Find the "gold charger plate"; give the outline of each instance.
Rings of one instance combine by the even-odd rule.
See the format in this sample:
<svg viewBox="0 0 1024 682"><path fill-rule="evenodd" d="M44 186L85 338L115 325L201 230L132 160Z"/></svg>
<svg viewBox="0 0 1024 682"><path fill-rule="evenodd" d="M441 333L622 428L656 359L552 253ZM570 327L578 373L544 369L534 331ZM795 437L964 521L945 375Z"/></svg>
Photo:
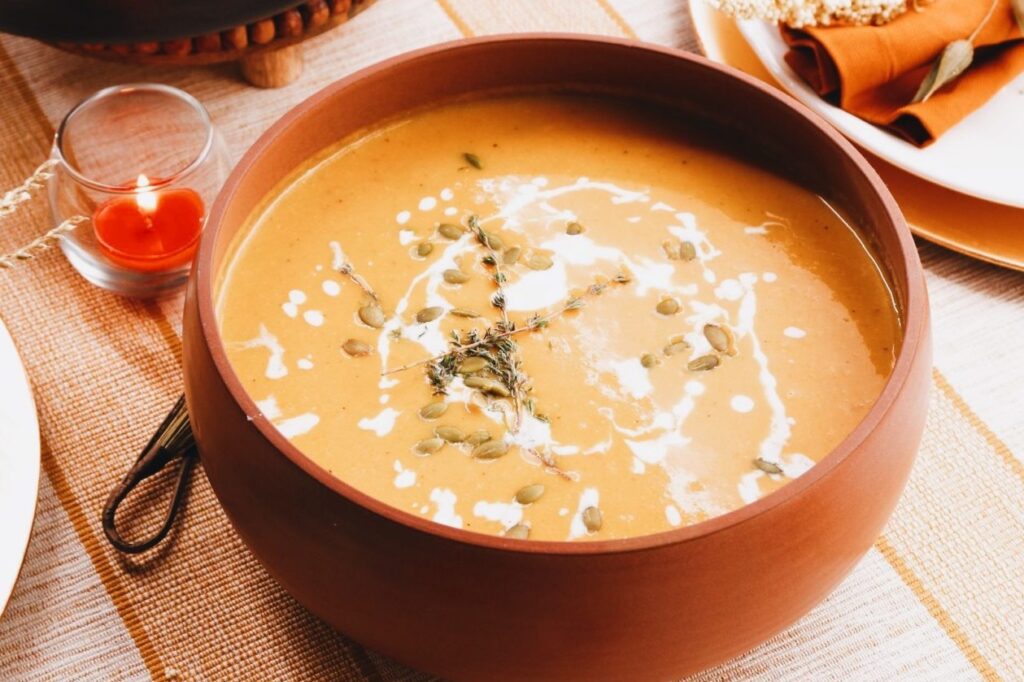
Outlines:
<svg viewBox="0 0 1024 682"><path fill-rule="evenodd" d="M889 187L904 213L913 233L918 236L971 257L1009 268L1024 271L1024 210L992 203L942 188L903 171L865 152L867 157ZM734 67L780 88L749 47L732 20L708 6L703 0L690 0L689 7L693 25L704 55L714 61Z"/></svg>

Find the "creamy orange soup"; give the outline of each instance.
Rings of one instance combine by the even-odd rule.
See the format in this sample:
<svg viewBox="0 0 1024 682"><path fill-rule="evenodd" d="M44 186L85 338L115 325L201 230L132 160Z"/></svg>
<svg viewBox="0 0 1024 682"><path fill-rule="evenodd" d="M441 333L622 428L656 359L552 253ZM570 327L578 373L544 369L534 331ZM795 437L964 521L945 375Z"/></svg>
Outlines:
<svg viewBox="0 0 1024 682"><path fill-rule="evenodd" d="M447 525L485 533L544 540L612 539L658 532L699 522L754 501L805 473L852 430L879 394L892 368L902 329L886 280L858 232L824 199L771 172L713 148L671 116L604 97L575 95L521 95L455 103L415 113L339 145L281 185L252 216L220 281L218 311L230 361L266 419L310 457L345 482L397 508Z"/></svg>

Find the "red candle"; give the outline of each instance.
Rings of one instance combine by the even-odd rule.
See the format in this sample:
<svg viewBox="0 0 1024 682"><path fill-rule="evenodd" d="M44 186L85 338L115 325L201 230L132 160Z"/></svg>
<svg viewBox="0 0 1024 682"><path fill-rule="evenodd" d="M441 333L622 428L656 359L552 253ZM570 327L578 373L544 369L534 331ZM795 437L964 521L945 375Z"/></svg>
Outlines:
<svg viewBox="0 0 1024 682"><path fill-rule="evenodd" d="M140 175L135 186L141 190L133 195L111 199L100 204L94 212L92 222L97 240L104 254L112 261L124 267L139 271L156 271L170 269L184 265L192 259L199 240L205 209L199 193L187 188L181 188L151 191L145 190L150 184L146 175Z"/></svg>

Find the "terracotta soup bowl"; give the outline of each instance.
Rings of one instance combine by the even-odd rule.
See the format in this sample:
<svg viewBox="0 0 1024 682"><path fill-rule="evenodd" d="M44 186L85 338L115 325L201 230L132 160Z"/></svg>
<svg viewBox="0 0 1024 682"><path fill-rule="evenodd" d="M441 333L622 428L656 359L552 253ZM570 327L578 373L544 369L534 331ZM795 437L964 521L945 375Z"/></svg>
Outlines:
<svg viewBox="0 0 1024 682"><path fill-rule="evenodd" d="M334 627L368 647L420 669L455 679L668 679L703 669L752 648L797 620L834 589L875 542L904 487L923 431L930 374L929 320L923 276L912 238L890 193L854 147L798 103L736 71L683 52L608 38L545 34L477 39L437 46L396 57L336 82L290 111L255 143L237 166L213 207L189 288L185 316L185 373L188 407L205 470L234 527L265 567L297 600ZM576 543L519 541L446 527L381 503L329 474L280 435L257 407L228 362L215 317L214 289L231 241L261 199L303 162L346 136L413 108L480 91L537 88L611 90L645 102L656 99L733 147L740 146L842 207L875 247L902 312L905 336L891 376L871 410L847 438L808 473L750 505L696 525L633 539Z"/></svg>

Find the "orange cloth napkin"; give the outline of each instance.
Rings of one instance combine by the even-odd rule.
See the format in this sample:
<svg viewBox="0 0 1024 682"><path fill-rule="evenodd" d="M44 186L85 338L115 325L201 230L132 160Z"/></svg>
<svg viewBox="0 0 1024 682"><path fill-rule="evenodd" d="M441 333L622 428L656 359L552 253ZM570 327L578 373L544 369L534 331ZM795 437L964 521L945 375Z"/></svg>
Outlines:
<svg viewBox="0 0 1024 682"><path fill-rule="evenodd" d="M850 26L797 29L782 27L782 34L790 49L786 56L787 63L821 95L857 116L895 132L921 147L929 144L985 102L1024 69L1024 35L1015 20L1009 0L1001 0L973 42L975 50L974 61L968 70L933 94L925 103L909 104L937 57L949 42L968 37L983 20L991 5L991 0L937 0L916 11L912 8L885 26Z"/></svg>

